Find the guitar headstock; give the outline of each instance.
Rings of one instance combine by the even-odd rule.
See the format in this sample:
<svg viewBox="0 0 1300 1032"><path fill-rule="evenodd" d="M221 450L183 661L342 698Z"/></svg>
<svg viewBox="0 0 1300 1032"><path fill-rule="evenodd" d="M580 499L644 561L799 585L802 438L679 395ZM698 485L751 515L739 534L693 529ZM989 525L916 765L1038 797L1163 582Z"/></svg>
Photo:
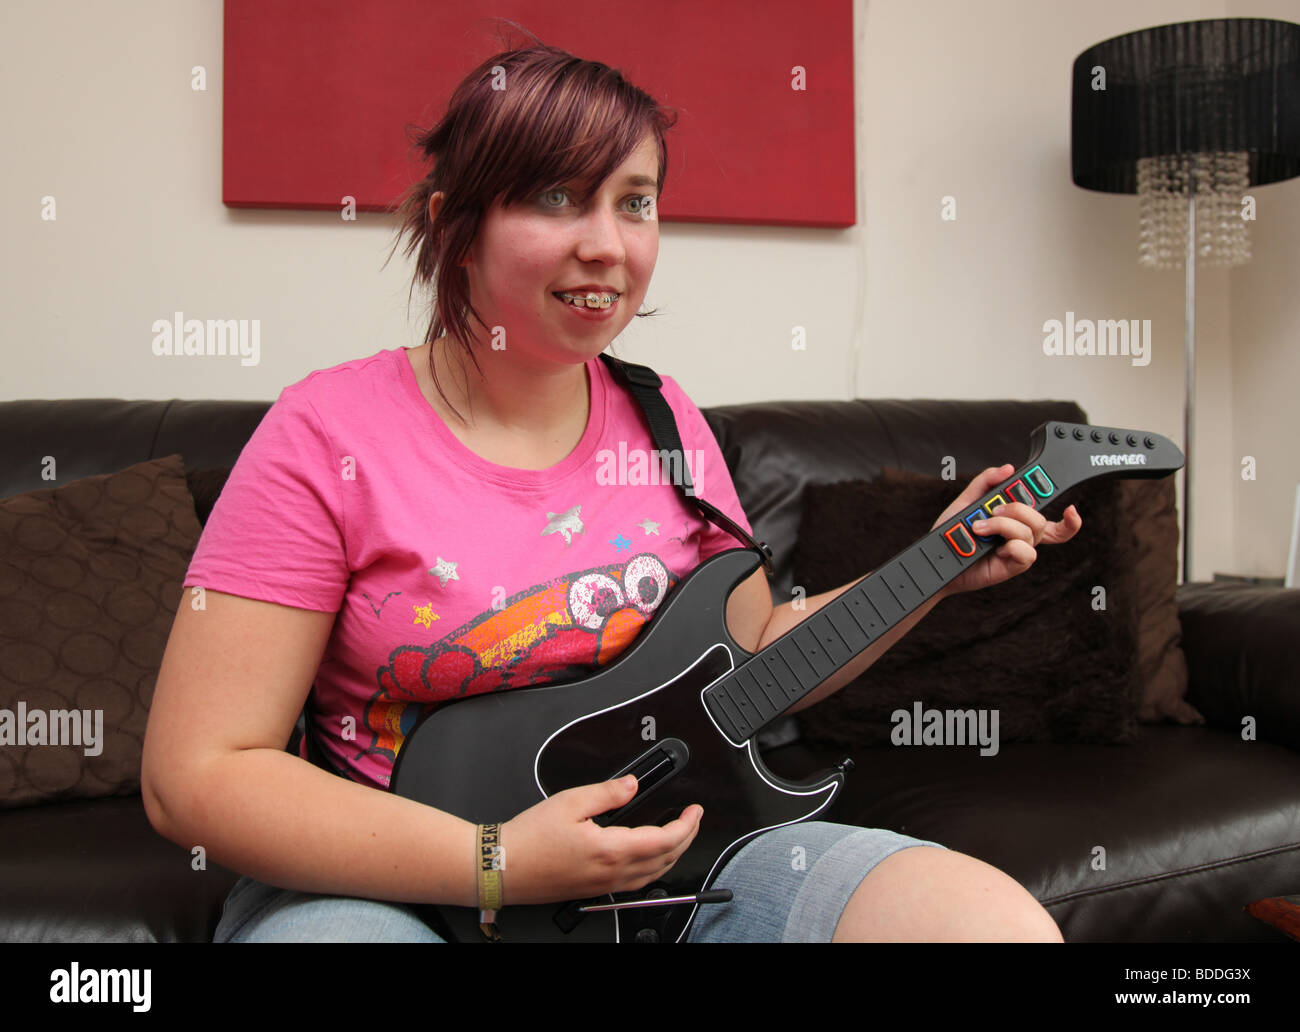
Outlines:
<svg viewBox="0 0 1300 1032"><path fill-rule="evenodd" d="M1175 472L1184 465L1184 457L1180 449L1166 437L1149 431L1053 421L1049 421L1037 427L1031 437L1031 454L1025 469L1039 468L1058 491L1064 491L1085 480L1108 476L1147 478L1162 478Z"/></svg>
<svg viewBox="0 0 1300 1032"><path fill-rule="evenodd" d="M1102 477L1162 478L1175 472L1185 464L1181 450L1164 436L1147 431L1050 421L1039 425L1031 436L1030 459L987 495L936 530L959 561L970 562L1003 540L999 537L975 534L973 524L1010 500L1042 509L1084 480Z"/></svg>

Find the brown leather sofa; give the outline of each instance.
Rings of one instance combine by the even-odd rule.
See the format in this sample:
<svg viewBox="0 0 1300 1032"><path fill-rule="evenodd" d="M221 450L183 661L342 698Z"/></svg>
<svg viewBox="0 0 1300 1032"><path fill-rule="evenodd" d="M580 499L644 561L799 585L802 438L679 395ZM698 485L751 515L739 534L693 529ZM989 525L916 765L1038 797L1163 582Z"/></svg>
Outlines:
<svg viewBox="0 0 1300 1032"><path fill-rule="evenodd" d="M1178 589L1178 605L1190 678L1188 700L1208 718L1205 726L1149 725L1132 746L1006 742L994 763L968 749L850 749L856 767L828 819L902 831L981 858L1015 877L1048 908L1068 941L1224 942L1282 941L1282 936L1242 911L1252 899L1300 892L1300 663L1293 650L1300 627L1300 593L1197 584ZM1025 459L1029 431L1046 419L1086 422L1083 410L1067 402L849 401L736 405L707 410L757 537L775 550L774 600L790 600L804 486L876 476L886 466L932 473L934 454L952 454L963 471ZM156 835L138 794L0 810L0 939L11 941L209 941L236 874L214 864L195 872L188 851ZM52 486L40 479L42 455L60 454L59 484L170 454L182 453L187 471L229 468L268 406L265 402L91 400L0 402L0 439L5 442L0 499ZM844 753L795 741L766 751L773 771L798 778L839 761ZM1268 734L1246 743L1240 733L1242 712L1267 715ZM1096 842L1108 845L1107 870L1093 870L1087 859Z"/></svg>

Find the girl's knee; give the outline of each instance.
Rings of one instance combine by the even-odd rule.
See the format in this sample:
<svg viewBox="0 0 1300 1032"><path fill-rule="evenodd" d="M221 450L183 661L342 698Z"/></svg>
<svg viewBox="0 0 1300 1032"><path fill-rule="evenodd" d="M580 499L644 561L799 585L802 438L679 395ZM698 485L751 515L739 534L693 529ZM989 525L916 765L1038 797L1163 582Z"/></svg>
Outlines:
<svg viewBox="0 0 1300 1032"><path fill-rule="evenodd" d="M1060 930L1042 905L1017 881L984 861L950 850L931 847L909 847L889 855L869 872L848 902L835 933L836 941L1016 941L1063 942Z"/></svg>

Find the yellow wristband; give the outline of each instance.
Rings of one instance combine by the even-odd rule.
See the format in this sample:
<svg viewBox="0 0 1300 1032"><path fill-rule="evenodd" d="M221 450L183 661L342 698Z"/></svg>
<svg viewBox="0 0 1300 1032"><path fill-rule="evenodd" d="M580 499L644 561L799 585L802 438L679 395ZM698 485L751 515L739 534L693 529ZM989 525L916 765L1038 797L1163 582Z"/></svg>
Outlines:
<svg viewBox="0 0 1300 1032"><path fill-rule="evenodd" d="M479 907L481 911L492 912L493 916L488 918L489 923L493 920L494 912L502 907L502 871L504 867L500 839L500 823L476 826L478 843L477 878Z"/></svg>

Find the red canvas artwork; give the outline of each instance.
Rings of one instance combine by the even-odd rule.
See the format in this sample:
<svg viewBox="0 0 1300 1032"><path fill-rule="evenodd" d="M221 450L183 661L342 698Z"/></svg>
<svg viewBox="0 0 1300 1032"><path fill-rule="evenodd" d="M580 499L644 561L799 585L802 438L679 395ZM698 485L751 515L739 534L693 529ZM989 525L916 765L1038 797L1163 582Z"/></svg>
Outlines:
<svg viewBox="0 0 1300 1032"><path fill-rule="evenodd" d="M678 124L668 133L669 173L658 216L664 221L838 227L855 224L852 0L754 4L740 0L663 0L644 6L597 0L527 0L449 3L411 0L225 0L223 200L230 207L339 210L346 195L355 198L357 210L389 212L404 189L427 172L411 149L404 127L435 125L458 81L489 56L528 39L503 20L514 21L552 46L610 65L678 114Z"/></svg>

